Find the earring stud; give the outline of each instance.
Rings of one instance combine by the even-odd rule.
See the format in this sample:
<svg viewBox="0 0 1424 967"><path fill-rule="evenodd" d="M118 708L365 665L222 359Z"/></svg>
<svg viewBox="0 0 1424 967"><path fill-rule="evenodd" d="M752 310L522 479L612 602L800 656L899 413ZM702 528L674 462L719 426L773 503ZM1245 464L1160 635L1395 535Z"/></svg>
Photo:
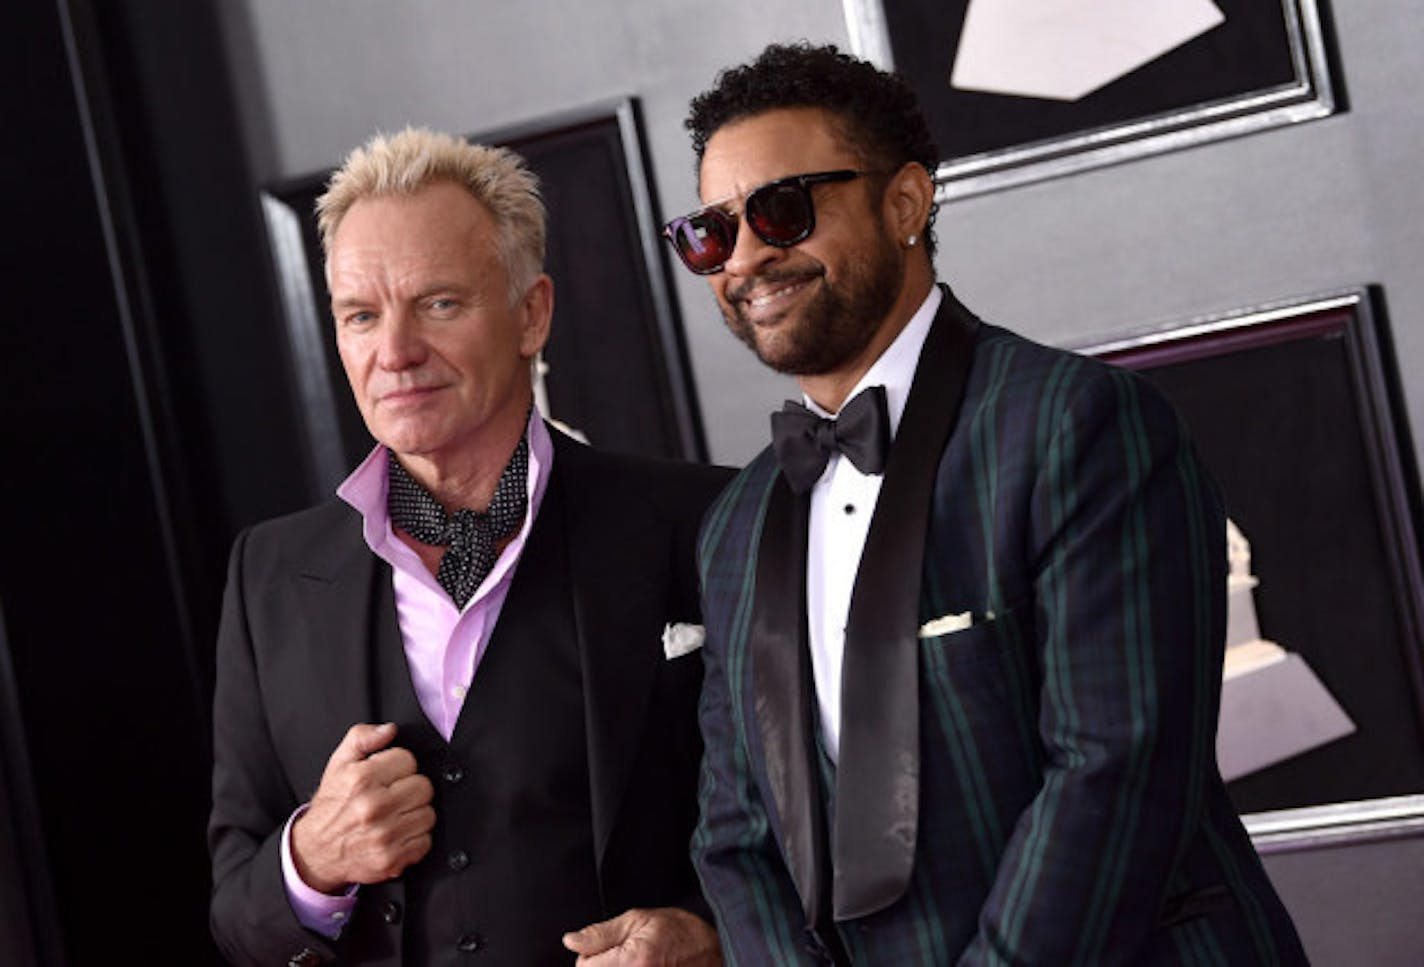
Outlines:
<svg viewBox="0 0 1424 967"><path fill-rule="evenodd" d="M906 243L907 247L914 247L918 240L918 236L913 234L906 239Z"/></svg>

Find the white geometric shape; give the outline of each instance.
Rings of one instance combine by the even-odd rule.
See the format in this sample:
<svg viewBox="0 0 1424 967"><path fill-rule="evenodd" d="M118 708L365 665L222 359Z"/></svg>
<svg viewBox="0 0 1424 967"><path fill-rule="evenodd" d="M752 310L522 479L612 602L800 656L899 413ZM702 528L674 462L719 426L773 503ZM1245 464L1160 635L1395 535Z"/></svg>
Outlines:
<svg viewBox="0 0 1424 967"><path fill-rule="evenodd" d="M1218 763L1223 778L1230 781L1347 736L1356 730L1355 724L1300 655L1277 649L1280 655L1223 680L1216 747Z"/></svg>
<svg viewBox="0 0 1424 967"><path fill-rule="evenodd" d="M664 656L669 660L691 653L702 647L705 641L705 627L701 625L682 623L670 623L665 625L663 636Z"/></svg>
<svg viewBox="0 0 1424 967"><path fill-rule="evenodd" d="M1233 646L1254 641L1261 638L1254 605L1253 590L1261 583L1251 572L1250 543L1235 522L1228 517L1226 521L1226 539L1228 563L1227 594L1227 630L1226 643L1229 657Z"/></svg>
<svg viewBox="0 0 1424 967"><path fill-rule="evenodd" d="M932 620L921 626L918 632L918 638L933 638L963 630L973 626L972 612L966 611L958 614L948 614Z"/></svg>
<svg viewBox="0 0 1424 967"><path fill-rule="evenodd" d="M1259 624L1255 613L1253 593L1255 578L1242 583L1228 580L1227 603L1227 624L1226 645L1229 650L1233 646L1260 639Z"/></svg>
<svg viewBox="0 0 1424 967"><path fill-rule="evenodd" d="M953 88L1068 101L1074 101L1131 72L1222 23L1226 17L1211 0L970 0L950 81Z"/></svg>

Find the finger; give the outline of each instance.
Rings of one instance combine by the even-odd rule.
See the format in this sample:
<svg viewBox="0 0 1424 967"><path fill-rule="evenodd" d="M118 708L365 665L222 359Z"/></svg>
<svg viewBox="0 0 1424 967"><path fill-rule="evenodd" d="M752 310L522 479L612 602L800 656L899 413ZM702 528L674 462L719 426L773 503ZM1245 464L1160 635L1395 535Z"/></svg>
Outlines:
<svg viewBox="0 0 1424 967"><path fill-rule="evenodd" d="M571 951L588 958L617 947L625 941L636 929L638 911L630 910L614 918L589 925L579 930L565 934L562 939L564 946Z"/></svg>
<svg viewBox="0 0 1424 967"><path fill-rule="evenodd" d="M412 865L422 859L433 848L433 839L431 835L427 833L411 837L405 844L405 866Z"/></svg>
<svg viewBox="0 0 1424 967"><path fill-rule="evenodd" d="M407 867L423 858L432 848L431 832L436 820L434 808L427 806L407 813L387 813L353 831L347 841L345 850L352 871L346 875L350 881L368 883L379 882L398 876Z"/></svg>
<svg viewBox="0 0 1424 967"><path fill-rule="evenodd" d="M331 757L331 763L358 762L387 746L395 737L397 730L393 723L376 724L358 723L350 727Z"/></svg>
<svg viewBox="0 0 1424 967"><path fill-rule="evenodd" d="M384 785L391 785L403 778L417 774L418 763L414 755L405 748L396 746L382 749L371 754L358 764L363 771L367 780Z"/></svg>
<svg viewBox="0 0 1424 967"><path fill-rule="evenodd" d="M374 849L363 854L353 864L349 882L369 884L383 882L400 876L407 868L421 860L432 849L433 841L429 834L421 834L405 839L388 848Z"/></svg>
<svg viewBox="0 0 1424 967"><path fill-rule="evenodd" d="M389 792L396 809L403 811L410 811L430 804L433 800L433 786L429 779L422 774L417 773L394 780L389 786Z"/></svg>
<svg viewBox="0 0 1424 967"><path fill-rule="evenodd" d="M372 855L381 857L376 874L369 882L377 882L401 876L405 869L421 860L433 848L433 840L429 832L410 835L377 854Z"/></svg>
<svg viewBox="0 0 1424 967"><path fill-rule="evenodd" d="M401 843L408 839L428 834L432 831L436 821L436 811L428 805L390 816L384 827L387 843Z"/></svg>

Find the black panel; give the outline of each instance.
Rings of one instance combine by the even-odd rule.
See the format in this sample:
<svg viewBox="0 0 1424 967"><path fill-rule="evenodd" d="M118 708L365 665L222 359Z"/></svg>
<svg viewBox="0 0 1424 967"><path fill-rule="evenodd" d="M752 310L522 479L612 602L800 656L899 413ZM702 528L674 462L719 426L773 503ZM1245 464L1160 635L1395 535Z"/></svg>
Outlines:
<svg viewBox="0 0 1424 967"><path fill-rule="evenodd" d="M942 158L955 158L1070 135L1114 124L1136 120L1291 83L1296 77L1281 5L1277 0L1215 0L1226 21L1144 66L1072 103L953 89L949 84L969 0L890 0L883 5L897 69L922 96Z"/></svg>
<svg viewBox="0 0 1424 967"><path fill-rule="evenodd" d="M547 381L552 412L588 433L593 441L608 449L676 457L706 458L696 439L682 442L671 401L673 392L688 393L689 387L671 387L663 352L678 349L661 345L631 194L617 119L611 116L552 134L513 140L510 146L524 154L544 185L550 225L547 270L555 282L555 312L545 357L551 369Z"/></svg>
<svg viewBox="0 0 1424 967"><path fill-rule="evenodd" d="M1262 636L1303 657L1358 727L1354 734L1234 781L1228 787L1237 808L1244 813L1424 792L1424 643L1419 622L1424 611L1412 444L1397 407L1398 385L1381 319L1361 305L1311 313L1108 358L1144 371L1183 412L1207 467L1222 488L1228 511L1251 543L1252 570L1261 580L1254 597Z"/></svg>
<svg viewBox="0 0 1424 967"><path fill-rule="evenodd" d="M0 556L0 592L5 624L1 723L6 727L4 773L10 820L21 846L0 842L0 854L22 859L6 873L21 880L33 958L0 941L0 961L43 964L218 963L207 929L208 865L204 838L210 778L211 651L227 546L238 526L309 500L285 390L283 344L276 336L275 299L233 109L212 2L9 0L0 7L0 59L11 71L0 91L8 138L0 163L7 221L0 246L10 313L0 343L3 364L5 553Z"/></svg>

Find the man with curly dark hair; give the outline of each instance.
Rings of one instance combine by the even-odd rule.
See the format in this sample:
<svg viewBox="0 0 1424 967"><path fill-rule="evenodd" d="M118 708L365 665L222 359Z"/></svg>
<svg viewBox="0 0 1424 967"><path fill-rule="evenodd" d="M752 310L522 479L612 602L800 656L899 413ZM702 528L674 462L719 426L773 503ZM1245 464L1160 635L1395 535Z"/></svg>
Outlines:
<svg viewBox="0 0 1424 967"><path fill-rule="evenodd" d="M795 377L805 397L772 416L773 441L723 493L704 519L700 539L706 670L700 716L705 748L694 858L731 963L1015 964L1304 963L1300 943L1228 799L1213 756L1223 653L1226 561L1222 504L1171 406L1136 376L982 323L936 280L932 256L935 149L913 95L898 78L829 47L774 45L693 101L690 119L703 207L668 224L664 233L688 269L706 277L729 327L766 365Z"/></svg>

